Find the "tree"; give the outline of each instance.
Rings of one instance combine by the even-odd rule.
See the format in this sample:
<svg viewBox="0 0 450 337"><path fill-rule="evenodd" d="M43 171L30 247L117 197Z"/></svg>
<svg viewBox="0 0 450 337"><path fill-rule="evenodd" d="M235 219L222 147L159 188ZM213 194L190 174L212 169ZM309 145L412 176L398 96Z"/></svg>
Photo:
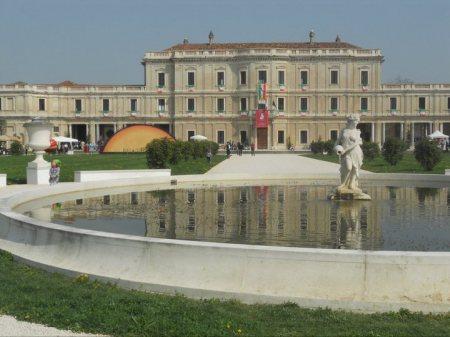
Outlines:
<svg viewBox="0 0 450 337"><path fill-rule="evenodd" d="M431 140L427 139L423 139L415 144L414 154L415 158L421 165L424 169L428 171L432 171L435 166L439 163L442 158L442 152L437 143Z"/></svg>
<svg viewBox="0 0 450 337"><path fill-rule="evenodd" d="M11 144L10 150L12 155L18 155L23 154L24 150L23 144L18 141L13 141Z"/></svg>
<svg viewBox="0 0 450 337"><path fill-rule="evenodd" d="M374 159L380 155L380 149L377 143L369 141L364 141L361 147L365 158L369 160L373 160Z"/></svg>
<svg viewBox="0 0 450 337"><path fill-rule="evenodd" d="M405 152L407 148L407 144L402 140L397 138L388 138L383 145L382 150L382 154L385 160L391 165L395 165L403 158L404 152Z"/></svg>

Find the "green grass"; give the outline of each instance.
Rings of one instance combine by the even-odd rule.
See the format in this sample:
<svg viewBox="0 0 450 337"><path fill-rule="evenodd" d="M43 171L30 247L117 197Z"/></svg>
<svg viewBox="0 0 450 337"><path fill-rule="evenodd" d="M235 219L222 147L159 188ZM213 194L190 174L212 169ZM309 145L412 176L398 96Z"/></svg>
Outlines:
<svg viewBox="0 0 450 337"><path fill-rule="evenodd" d="M422 173L443 174L446 168L450 168L450 152L444 152L441 162L431 171L425 171L415 159L412 153L408 152L398 164L394 166L389 165L382 156L380 156L372 160L365 159L362 168L365 170L377 173ZM304 155L312 158L331 162L338 163L339 159L337 155L309 154Z"/></svg>
<svg viewBox="0 0 450 337"><path fill-rule="evenodd" d="M107 284L87 280L82 277L70 278L57 274L52 274L15 262L9 253L0 252L0 314L13 315L19 319L49 325L62 329L127 337L136 336L319 336L347 337L358 336L383 336L408 337L430 336L437 337L450 335L450 314L442 315L426 315L402 310L397 313L375 314L365 315L325 309L303 309L292 303L280 305L246 305L236 301L200 300L188 299L182 296L171 296L126 290Z"/></svg>
<svg viewBox="0 0 450 337"><path fill-rule="evenodd" d="M133 154L114 154L90 155L82 154L45 156L46 160L50 160L54 158L60 159L62 163L60 179L61 182L71 182L74 178L74 171L85 170L117 170L144 169L148 168L146 162L146 156L142 153ZM35 156L0 156L0 173L7 173L8 184L21 184L26 183L26 167L28 162L34 160ZM225 159L226 157L222 155L213 156L212 164L208 164L206 158L185 161L181 161L175 165L170 165L173 175L192 174L202 174Z"/></svg>

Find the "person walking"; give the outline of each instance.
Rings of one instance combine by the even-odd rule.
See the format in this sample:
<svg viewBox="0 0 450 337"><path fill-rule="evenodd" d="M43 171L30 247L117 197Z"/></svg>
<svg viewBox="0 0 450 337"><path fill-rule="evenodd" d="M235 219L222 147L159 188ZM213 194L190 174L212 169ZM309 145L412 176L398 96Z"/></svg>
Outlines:
<svg viewBox="0 0 450 337"><path fill-rule="evenodd" d="M227 158L228 160L231 156L231 145L228 141L226 145L226 150Z"/></svg>
<svg viewBox="0 0 450 337"><path fill-rule="evenodd" d="M208 163L209 164L211 164L212 153L211 148L208 148L206 155Z"/></svg>
<svg viewBox="0 0 450 337"><path fill-rule="evenodd" d="M251 144L251 155L254 156L255 156L255 145L253 141Z"/></svg>

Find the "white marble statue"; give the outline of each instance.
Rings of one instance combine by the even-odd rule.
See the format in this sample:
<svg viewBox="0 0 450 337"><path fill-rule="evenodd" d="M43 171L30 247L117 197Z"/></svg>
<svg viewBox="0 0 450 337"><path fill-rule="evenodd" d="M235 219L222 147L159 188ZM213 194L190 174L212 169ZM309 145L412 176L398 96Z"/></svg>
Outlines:
<svg viewBox="0 0 450 337"><path fill-rule="evenodd" d="M370 196L363 193L359 186L359 173L363 160L363 153L361 148L362 142L360 130L356 128L360 118L356 115L348 116L346 127L341 131L336 143L335 150L340 158L340 173L341 183L330 197L332 199L351 199L370 200Z"/></svg>

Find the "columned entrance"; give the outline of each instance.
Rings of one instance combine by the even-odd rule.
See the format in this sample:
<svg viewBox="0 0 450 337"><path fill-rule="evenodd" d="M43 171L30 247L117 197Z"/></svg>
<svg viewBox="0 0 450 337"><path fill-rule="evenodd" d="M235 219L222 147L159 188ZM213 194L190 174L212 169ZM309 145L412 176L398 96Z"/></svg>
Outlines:
<svg viewBox="0 0 450 337"><path fill-rule="evenodd" d="M268 147L268 128L257 128L257 148L260 149L267 149Z"/></svg>
<svg viewBox="0 0 450 337"><path fill-rule="evenodd" d="M385 141L390 138L394 138L401 139L403 138L402 132L403 134L402 125L401 123L384 123L384 129L385 127L384 134L384 140L382 141Z"/></svg>
<svg viewBox="0 0 450 337"><path fill-rule="evenodd" d="M361 132L361 137L363 140L364 141L372 141L373 137L372 136L372 123L358 123L357 129L358 128Z"/></svg>
<svg viewBox="0 0 450 337"><path fill-rule="evenodd" d="M442 123L442 132L446 135L450 135L450 123Z"/></svg>
<svg viewBox="0 0 450 337"><path fill-rule="evenodd" d="M412 135L413 143L415 143L425 138L428 134L432 133L432 124L429 122L420 122L418 123L413 123L412 130Z"/></svg>
<svg viewBox="0 0 450 337"><path fill-rule="evenodd" d="M104 144L113 136L115 132L115 128L114 124L99 124L98 127L98 141L100 141Z"/></svg>
<svg viewBox="0 0 450 337"><path fill-rule="evenodd" d="M71 137L77 139L81 142L87 142L87 125L85 124L72 124L71 127Z"/></svg>

